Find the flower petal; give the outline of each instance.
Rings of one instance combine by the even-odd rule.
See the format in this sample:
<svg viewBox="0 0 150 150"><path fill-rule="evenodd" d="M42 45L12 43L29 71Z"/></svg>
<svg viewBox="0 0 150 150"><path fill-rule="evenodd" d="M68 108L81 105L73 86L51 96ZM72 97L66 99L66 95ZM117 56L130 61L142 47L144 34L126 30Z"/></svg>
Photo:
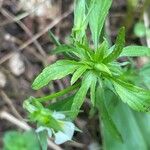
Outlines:
<svg viewBox="0 0 150 150"><path fill-rule="evenodd" d="M61 131L60 131L56 133L55 136L55 143L57 144L61 144L67 141L71 140L71 138L70 138L65 134Z"/></svg>
<svg viewBox="0 0 150 150"><path fill-rule="evenodd" d="M52 115L55 119L65 119L65 115L59 112L54 111Z"/></svg>

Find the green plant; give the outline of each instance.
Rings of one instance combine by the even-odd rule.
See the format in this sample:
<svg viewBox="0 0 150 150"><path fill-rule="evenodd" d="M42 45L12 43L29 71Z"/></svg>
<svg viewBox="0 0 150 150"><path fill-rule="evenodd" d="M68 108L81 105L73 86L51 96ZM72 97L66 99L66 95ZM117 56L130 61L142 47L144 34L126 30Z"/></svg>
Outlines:
<svg viewBox="0 0 150 150"><path fill-rule="evenodd" d="M121 143L125 141L124 136L118 126L119 126L112 116L110 111L115 109L114 101L121 105L119 108L121 109L123 102L129 105L134 110L141 112L149 112L150 108L150 91L134 85L127 74L129 65L131 67L131 61L120 63L117 60L118 58L125 57L150 56L150 49L146 47L133 45L134 46L125 46L125 29L123 26L119 31L115 43L112 47L102 33L104 29L104 23L112 2L111 0L75 0L74 19L74 24L70 38L70 44L61 44L50 31L50 35L57 47L54 51L55 55L60 53L64 54L65 59L59 60L55 63L47 67L37 76L32 85L33 90L37 90L47 85L54 80L60 79L68 75L72 74L71 85L65 89L56 93L43 97L37 98L31 97L24 102L24 108L28 110L29 114L30 120L37 123L39 133L46 131L45 142L46 140L46 136L50 136L54 135L56 144L60 144L71 139L75 130L78 130L72 122L77 116L85 99L86 95L90 95L91 103L91 107L98 110L100 118L102 121L107 131L116 141ZM53 103L48 106L43 106L44 102L50 101L61 96L69 94L69 93L73 93L72 95L63 100ZM86 35L88 27L90 28L93 45L91 45L87 36ZM108 93L111 93L111 96L107 98ZM111 99L113 95L116 99ZM70 132L67 128L71 128ZM123 109L129 109L128 107Z"/></svg>
<svg viewBox="0 0 150 150"><path fill-rule="evenodd" d="M147 36L149 39L150 35L150 29L145 27L144 23L142 22L137 22L134 27L134 34L138 37L143 37Z"/></svg>
<svg viewBox="0 0 150 150"><path fill-rule="evenodd" d="M30 131L22 133L21 132L13 131L8 131L10 132L6 132L3 139L4 143L4 150L40 150L40 146L37 138L34 132Z"/></svg>

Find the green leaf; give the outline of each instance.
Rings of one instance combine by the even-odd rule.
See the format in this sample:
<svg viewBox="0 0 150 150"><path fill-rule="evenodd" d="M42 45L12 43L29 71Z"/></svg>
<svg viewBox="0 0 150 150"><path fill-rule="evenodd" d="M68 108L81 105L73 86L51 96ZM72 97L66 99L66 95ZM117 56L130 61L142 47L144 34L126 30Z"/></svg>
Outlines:
<svg viewBox="0 0 150 150"><path fill-rule="evenodd" d="M121 51L120 57L124 57L125 56L130 57L145 56L150 56L150 48L143 46L126 46L128 47L124 47L122 53Z"/></svg>
<svg viewBox="0 0 150 150"><path fill-rule="evenodd" d="M70 96L64 99L51 104L51 105L48 106L49 109L55 111L69 111L71 108L73 102L74 96L73 94L72 96Z"/></svg>
<svg viewBox="0 0 150 150"><path fill-rule="evenodd" d="M113 53L111 53L105 58L104 58L103 62L106 63L112 62L113 60L117 59L123 50L123 48L125 44L125 29L123 26L119 31L116 41L114 49L112 52Z"/></svg>
<svg viewBox="0 0 150 150"><path fill-rule="evenodd" d="M90 88L90 86L93 80L93 74L92 72L88 72L84 77L82 81L81 87L80 88L76 94L74 98L73 103L71 109L72 112L75 112L73 113L71 118L73 119L77 116L81 106L82 106L83 103L89 88Z"/></svg>
<svg viewBox="0 0 150 150"><path fill-rule="evenodd" d="M106 51L109 47L107 40L105 39L104 41L95 52L94 56L94 60L99 62L103 62L102 61L105 55Z"/></svg>
<svg viewBox="0 0 150 150"><path fill-rule="evenodd" d="M23 133L15 131L8 131L10 132L6 132L3 139L4 143L4 149L2 150L40 150L40 145L38 141L38 138L37 138L35 133L32 131L28 131Z"/></svg>
<svg viewBox="0 0 150 150"><path fill-rule="evenodd" d="M104 125L108 131L109 131L113 138L114 138L118 141L121 142L123 142L122 136L121 135L115 124L113 120L109 114L106 107L105 102L106 101L104 93L104 89L103 89L99 86L96 91L96 105L99 111L99 114L101 114L102 122L103 120Z"/></svg>
<svg viewBox="0 0 150 150"><path fill-rule="evenodd" d="M74 73L71 79L71 85L73 85L82 75L88 68L88 66L84 66L86 65L79 67Z"/></svg>
<svg viewBox="0 0 150 150"><path fill-rule="evenodd" d="M48 34L50 38L51 40L52 38L53 43L57 46L61 45L57 38L56 36L55 38L55 36L51 31L50 29L48 32Z"/></svg>
<svg viewBox="0 0 150 150"><path fill-rule="evenodd" d="M111 75L111 71L109 69L106 65L102 63L97 63L99 64L95 64L94 68L98 71L103 72L101 73L105 73Z"/></svg>
<svg viewBox="0 0 150 150"><path fill-rule="evenodd" d="M92 7L92 10L89 15L89 21L90 29L92 34L92 38L94 43L95 48L98 48L100 33L101 35L101 31L103 27L104 23L105 20L111 5L112 1L113 0L90 0L89 7L90 10Z"/></svg>
<svg viewBox="0 0 150 150"><path fill-rule="evenodd" d="M103 128L102 127L104 141L103 146L104 146L103 149L110 150L134 150L132 149L141 150L148 150L145 139L144 140L143 132L140 130L139 125L138 123L141 122L141 119L136 120L134 115L131 109L126 105L125 105L120 101L116 106L114 110L114 112L109 113L113 119L116 123L116 125L119 130L120 131L123 138L123 143L120 142L114 138L110 136L109 130L108 130L106 126L102 126ZM146 124L146 128L148 129L148 124ZM108 98L110 97L105 97ZM149 137L148 140L149 142ZM144 126L143 128L145 128ZM116 98L117 100L117 97ZM139 115L139 112L138 113ZM142 116L143 118L143 115Z"/></svg>
<svg viewBox="0 0 150 150"><path fill-rule="evenodd" d="M124 103L126 103L133 109L137 111L146 112L150 111L150 91L143 89L139 87L137 87L133 85L122 81L118 79L113 79L113 84L115 88L116 92Z"/></svg>
<svg viewBox="0 0 150 150"><path fill-rule="evenodd" d="M142 113L134 112L134 115L138 124L142 134L144 138L145 143L146 142L148 149L150 149L150 144L149 140L150 130L149 125L150 127L150 114Z"/></svg>
<svg viewBox="0 0 150 150"><path fill-rule="evenodd" d="M69 60L61 60L47 67L37 76L32 85L32 88L36 90L42 88L42 87L47 85L50 81L63 78L64 77L69 74L73 73L77 68L78 66L77 62Z"/></svg>
<svg viewBox="0 0 150 150"><path fill-rule="evenodd" d="M85 10L86 12L85 7L85 0L75 0L74 16L74 22L73 33L74 33L77 40L80 40L85 34L85 30L87 26L87 22L86 21L85 22L86 18Z"/></svg>
<svg viewBox="0 0 150 150"><path fill-rule="evenodd" d="M48 134L46 130L43 131L38 133L38 137L41 145L42 150L47 150L48 146L47 142L48 136Z"/></svg>
<svg viewBox="0 0 150 150"><path fill-rule="evenodd" d="M55 54L67 52L77 52L78 53L77 49L74 47L70 45L63 44L58 46L53 50L54 55Z"/></svg>
<svg viewBox="0 0 150 150"><path fill-rule="evenodd" d="M140 79L137 80L139 80L143 83L144 83L145 86L149 89L150 89L150 63L149 63L147 64L146 64L140 69L139 74Z"/></svg>
<svg viewBox="0 0 150 150"><path fill-rule="evenodd" d="M95 101L96 95L95 97L96 87L97 81L97 77L95 75L95 79L93 76L93 80L91 84L90 91L90 95L91 101L93 106L95 106Z"/></svg>
<svg viewBox="0 0 150 150"><path fill-rule="evenodd" d="M139 22L135 24L134 29L134 34L139 37L144 37L146 34L146 28L144 24L145 23Z"/></svg>

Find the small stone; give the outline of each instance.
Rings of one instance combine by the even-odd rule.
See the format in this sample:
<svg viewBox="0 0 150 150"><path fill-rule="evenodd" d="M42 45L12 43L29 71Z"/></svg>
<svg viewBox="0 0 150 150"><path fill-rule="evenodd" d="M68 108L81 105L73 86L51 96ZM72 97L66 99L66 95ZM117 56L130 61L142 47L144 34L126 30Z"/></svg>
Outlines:
<svg viewBox="0 0 150 150"><path fill-rule="evenodd" d="M93 142L88 146L88 150L100 150L101 149L99 144L97 142Z"/></svg>
<svg viewBox="0 0 150 150"><path fill-rule="evenodd" d="M31 0L29 1L25 0L21 0L20 3L20 7L24 9L25 11L30 12L30 11L34 11L34 15L40 17L48 18L53 19L55 19L58 14L59 16L60 10L60 8L59 3L58 5L56 1L55 3L57 4L54 4L53 5L52 0L46 0L48 1L42 0Z"/></svg>
<svg viewBox="0 0 150 150"><path fill-rule="evenodd" d="M4 88L6 84L7 80L6 82L6 77L3 72L0 71L0 88Z"/></svg>
<svg viewBox="0 0 150 150"><path fill-rule="evenodd" d="M22 59L21 58L20 54L18 53L14 53L14 54L9 60L9 61L8 65L11 71L14 75L19 76L25 72L25 65Z"/></svg>

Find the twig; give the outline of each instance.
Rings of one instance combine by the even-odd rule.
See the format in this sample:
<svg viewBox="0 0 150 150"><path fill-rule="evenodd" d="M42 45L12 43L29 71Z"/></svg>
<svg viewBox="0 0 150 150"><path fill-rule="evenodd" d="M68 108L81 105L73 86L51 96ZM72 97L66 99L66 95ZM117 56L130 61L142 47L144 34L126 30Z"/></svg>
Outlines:
<svg viewBox="0 0 150 150"><path fill-rule="evenodd" d="M85 147L85 145L84 144L73 141L71 142L65 143L69 146L76 147L77 148L84 149Z"/></svg>
<svg viewBox="0 0 150 150"><path fill-rule="evenodd" d="M13 116L13 115L10 114L5 111L1 111L3 112L0 112L0 118L3 119L4 119L12 123L13 124L14 124L19 127L25 130L30 130L31 128L29 125L22 121L21 121Z"/></svg>
<svg viewBox="0 0 150 150"><path fill-rule="evenodd" d="M8 24L13 22L18 21L25 18L35 12L41 5L42 4L46 2L47 1L49 0L45 0L43 1L36 6L38 7L36 7L30 11L28 12L23 13L13 18L13 20L7 20L1 23L0 26L0 27Z"/></svg>
<svg viewBox="0 0 150 150"><path fill-rule="evenodd" d="M0 10L3 4L3 0L0 0Z"/></svg>
<svg viewBox="0 0 150 150"><path fill-rule="evenodd" d="M25 31L30 38L32 38L33 35L30 30L26 27L24 23L23 23L19 20L14 21L17 22L21 28ZM36 40L33 42L39 51L42 56L45 57L46 57L46 53L45 52L37 40ZM13 20L13 19L15 16L9 12L4 9L1 9L1 13L8 18L12 20Z"/></svg>
<svg viewBox="0 0 150 150"><path fill-rule="evenodd" d="M66 17L72 13L73 9L72 7L70 10L66 12L61 16L60 16L57 18L50 24L44 29L40 32L33 36L34 37L30 39L23 44L22 43L22 47L21 45L16 51L20 51L27 47L33 42L36 40L45 33L56 25L62 20L66 18ZM5 58L4 57L1 61L0 59L0 64L4 63L4 62L13 56L13 53L8 54Z"/></svg>
<svg viewBox="0 0 150 150"><path fill-rule="evenodd" d="M11 100L6 94L5 92L1 90L0 93L3 99L9 106L14 114L18 119L23 120L22 116L21 116L15 107Z"/></svg>
<svg viewBox="0 0 150 150"><path fill-rule="evenodd" d="M16 118L12 115L5 111L1 111L3 112L0 112L0 119L4 119L12 123L13 124L14 124L19 127L25 130L27 130L27 131L32 129L28 124L24 122L19 120L19 119ZM54 143L52 141L48 140L48 146L54 150L63 150L63 149Z"/></svg>
<svg viewBox="0 0 150 150"><path fill-rule="evenodd" d="M35 35L30 39L23 44L23 45L18 48L18 50L21 50L25 48L39 38L49 30L51 29L56 25L62 20L72 13L73 9L71 8L70 10L66 12L62 15L58 17L51 23L47 26L40 32Z"/></svg>
<svg viewBox="0 0 150 150"><path fill-rule="evenodd" d="M43 59L44 58L40 56L42 55L40 55L37 53L36 53L34 48L28 46L28 49L30 53L34 54L36 58L37 58L44 64L47 62ZM5 55L5 56L0 59L0 64L4 63L6 61L11 58L14 54L14 52L12 52ZM11 35L9 35L11 39L12 38L15 42L16 43L19 45L21 45L23 42L19 39Z"/></svg>

